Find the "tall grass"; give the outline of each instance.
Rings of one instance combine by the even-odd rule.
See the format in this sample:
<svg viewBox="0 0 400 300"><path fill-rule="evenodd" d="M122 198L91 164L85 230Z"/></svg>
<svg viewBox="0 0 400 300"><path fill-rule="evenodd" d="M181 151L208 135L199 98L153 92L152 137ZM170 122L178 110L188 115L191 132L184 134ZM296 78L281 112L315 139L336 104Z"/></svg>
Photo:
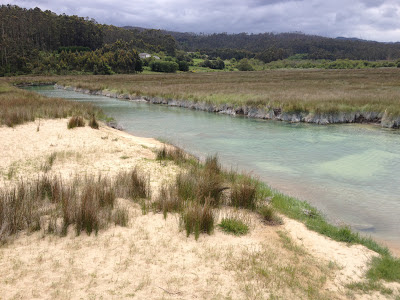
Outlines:
<svg viewBox="0 0 400 300"><path fill-rule="evenodd" d="M197 202L189 202L181 214L180 219L181 226L185 229L187 236L193 233L196 240L199 238L200 233L204 233L211 234L214 229L215 215L209 200L211 199L206 199L205 203L201 204Z"/></svg>
<svg viewBox="0 0 400 300"><path fill-rule="evenodd" d="M88 119L92 116L95 115L99 117L103 117L101 110L89 104L83 104L56 98L47 98L36 93L31 92L19 89L10 85L3 80L0 80L0 126L5 125L11 127L27 122L31 122L38 118L66 118L69 116L80 115Z"/></svg>
<svg viewBox="0 0 400 300"><path fill-rule="evenodd" d="M112 222L123 225L128 224L128 215L127 210L120 207L115 207L116 198L127 195L136 198L137 196L144 197L149 197L147 177L141 178L136 171L122 173L117 176L118 180L100 176L94 176L76 177L65 182L58 176L43 175L31 181L18 180L14 186L0 189L0 242L5 241L11 236L23 230L31 231L44 230L45 232L63 235L67 234L69 226L73 225L78 236L83 231L89 234L93 233L97 234L99 230L106 227ZM132 186L132 176L136 178ZM128 178L122 181L121 178Z"/></svg>

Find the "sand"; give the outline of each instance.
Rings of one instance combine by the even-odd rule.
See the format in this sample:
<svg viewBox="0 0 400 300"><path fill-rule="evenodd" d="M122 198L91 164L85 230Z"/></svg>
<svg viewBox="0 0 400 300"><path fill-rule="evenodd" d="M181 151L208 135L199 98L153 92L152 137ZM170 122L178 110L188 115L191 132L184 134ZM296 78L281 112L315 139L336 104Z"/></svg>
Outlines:
<svg viewBox="0 0 400 300"><path fill-rule="evenodd" d="M308 230L302 223L283 217L284 225L267 226L253 213L224 208L217 212L219 218L234 214L249 224L251 229L248 235L240 237L227 234L217 227L212 235L203 235L196 241L193 236L188 236L179 228L179 216L170 213L165 220L161 214L148 213L144 216L138 205L126 199L117 199L121 204L129 208L130 220L127 227L112 226L99 232L98 236L82 234L77 237L72 229L65 238L38 232L31 234L22 231L13 239L0 247L0 299L224 299L266 299L275 297L285 299L396 299L400 290L400 284L384 284L393 290L393 294L384 296L377 293L363 294L345 287L349 283L363 280L369 262L375 253L360 245L349 246ZM45 165L52 153L56 158L48 173L59 174L66 178L79 174L104 174L113 175L122 170L129 170L136 166L150 175L152 191L156 194L161 182L173 179L180 169L171 162L158 163L153 150L163 145L154 139L139 138L102 125L99 131L86 127L67 130L67 119L57 120L42 120L38 129L39 122L31 123L12 128L0 127L0 166L1 186L11 185L18 178L33 178L46 170Z"/></svg>

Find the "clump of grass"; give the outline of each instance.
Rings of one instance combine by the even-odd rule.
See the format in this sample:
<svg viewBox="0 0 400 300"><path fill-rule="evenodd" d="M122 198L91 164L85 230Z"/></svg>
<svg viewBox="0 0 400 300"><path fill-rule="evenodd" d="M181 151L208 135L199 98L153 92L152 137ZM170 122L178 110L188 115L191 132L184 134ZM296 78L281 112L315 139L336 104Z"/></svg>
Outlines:
<svg viewBox="0 0 400 300"><path fill-rule="evenodd" d="M391 281L400 282L400 258L395 258L389 255L384 255L382 256L373 258L370 270L367 272L367 276L370 280L375 281L380 280L378 279L383 279L387 281Z"/></svg>
<svg viewBox="0 0 400 300"><path fill-rule="evenodd" d="M204 167L206 171L207 172L213 174L220 174L222 169L222 168L217 156L215 155L213 156L208 156L205 161Z"/></svg>
<svg viewBox="0 0 400 300"><path fill-rule="evenodd" d="M231 205L235 207L239 207L249 209L256 209L257 203L258 181L251 178L247 176L242 176L232 184L230 199Z"/></svg>
<svg viewBox="0 0 400 300"><path fill-rule="evenodd" d="M345 286L348 288L352 290L357 290L361 291L366 294L370 292L371 291L378 291L382 294L385 295L389 295L393 294L393 290L389 288L386 288L382 283L374 281L375 280L370 280L366 281L358 282L353 282Z"/></svg>
<svg viewBox="0 0 400 300"><path fill-rule="evenodd" d="M91 128L95 129L99 129L99 125L96 119L94 114L93 114L90 119L89 122L89 124L88 124Z"/></svg>
<svg viewBox="0 0 400 300"><path fill-rule="evenodd" d="M135 168L132 171L119 173L116 180L117 192L117 196L122 197L129 198L133 200L137 200L141 198L150 198L150 191L149 176L145 175L140 172Z"/></svg>
<svg viewBox="0 0 400 300"><path fill-rule="evenodd" d="M180 222L181 226L185 229L187 237L188 236L193 233L196 240L199 238L200 233L205 233L210 234L214 231L214 226L215 216L212 208L208 200L203 204L195 203L189 203L185 208L181 214L180 218Z"/></svg>
<svg viewBox="0 0 400 300"><path fill-rule="evenodd" d="M189 168L189 170L182 172L177 176L176 183L178 197L185 201L191 199L195 199L204 205L206 199L210 199L210 204L214 207L218 206L222 203L223 191L227 188L223 181L223 177L219 174L214 173L212 170L200 167L198 164Z"/></svg>
<svg viewBox="0 0 400 300"><path fill-rule="evenodd" d="M127 208L123 207L119 207L113 212L112 219L115 225L118 225L123 227L127 227L129 220L129 212Z"/></svg>
<svg viewBox="0 0 400 300"><path fill-rule="evenodd" d="M271 206L265 205L263 206L262 206L257 210L261 217L263 221L264 222L270 225L279 225L283 224L283 220L277 215L275 211Z"/></svg>
<svg viewBox="0 0 400 300"><path fill-rule="evenodd" d="M175 146L168 146L168 148L165 144L164 146L156 151L156 160L171 160L178 164L180 164L186 162L188 158L187 154L180 148Z"/></svg>
<svg viewBox="0 0 400 300"><path fill-rule="evenodd" d="M76 127L83 127L85 126L85 122L82 116L74 116L70 118L67 125L68 129L72 129Z"/></svg>
<svg viewBox="0 0 400 300"><path fill-rule="evenodd" d="M156 211L164 213L163 214L165 219L167 216L168 212L181 212L183 208L184 204L184 200L183 202L182 199L178 197L176 186L164 184L160 189L157 199L153 202L153 206Z"/></svg>
<svg viewBox="0 0 400 300"><path fill-rule="evenodd" d="M44 172L46 173L51 170L52 167L57 157L57 152L54 152L50 154L50 155L46 160L41 166L40 169Z"/></svg>
<svg viewBox="0 0 400 300"><path fill-rule="evenodd" d="M218 226L224 231L235 235L244 235L248 233L249 232L249 228L247 224L236 218L233 218L229 217L227 218L223 218L221 222Z"/></svg>

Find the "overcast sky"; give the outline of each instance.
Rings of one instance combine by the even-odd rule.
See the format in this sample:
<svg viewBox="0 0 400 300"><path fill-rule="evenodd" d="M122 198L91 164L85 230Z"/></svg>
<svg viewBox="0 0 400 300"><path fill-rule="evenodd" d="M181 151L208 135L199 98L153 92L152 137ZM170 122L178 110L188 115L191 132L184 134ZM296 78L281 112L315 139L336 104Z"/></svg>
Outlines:
<svg viewBox="0 0 400 300"><path fill-rule="evenodd" d="M332 37L343 36L380 41L393 42L400 41L400 0L252 0L199 0L195 1L175 0L40 0L33 1L27 0L0 0L0 4L12 4L29 8L38 7L44 10L48 9L57 13L73 14L96 19L99 23L112 24L119 26L125 25L188 32L204 33L223 32L233 33L246 32L250 33L271 32L288 32L299 31L309 34L314 34Z"/></svg>

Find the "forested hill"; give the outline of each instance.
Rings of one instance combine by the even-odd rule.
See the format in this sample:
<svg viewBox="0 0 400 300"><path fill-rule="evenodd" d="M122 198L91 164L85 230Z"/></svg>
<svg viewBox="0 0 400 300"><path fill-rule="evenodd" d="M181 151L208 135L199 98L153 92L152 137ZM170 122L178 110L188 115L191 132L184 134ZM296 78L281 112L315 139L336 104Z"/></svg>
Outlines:
<svg viewBox="0 0 400 300"><path fill-rule="evenodd" d="M156 53L163 58L175 57L179 62L186 54L182 51L193 52L198 51L212 59L229 59L256 58L266 63L294 56L301 59L325 59L330 60L343 59L366 60L370 61L381 60L395 60L400 58L400 43L389 44L351 39L335 39L298 33L228 34L224 33L207 35L130 27L122 28L110 25L98 24L95 20L76 16L58 15L48 10L44 11L38 8L28 9L12 5L0 5L0 76L16 74L44 73L87 72L106 74L113 72L140 72L142 68L138 53L143 52Z"/></svg>
<svg viewBox="0 0 400 300"><path fill-rule="evenodd" d="M235 54L237 55L236 59L240 59L244 56L258 55L258 57L265 62L288 57L297 54L305 54L304 58L313 59L328 59L333 60L338 59L373 60L391 60L400 58L400 43L392 43L392 44L352 39L329 38L299 33L284 33L276 34L272 33L252 34L243 33L237 34L230 34L222 33L218 34L202 35L190 33L183 33L164 31L176 39L181 49L188 51L196 51L201 50L206 54L218 56L224 59Z"/></svg>
<svg viewBox="0 0 400 300"><path fill-rule="evenodd" d="M124 41L129 43L130 48L138 51L157 52L162 51L168 55L175 55L176 42L173 37L158 30L150 30L136 31L120 28L115 26L98 24L94 19L84 18L76 16L58 15L48 10L44 11L38 8L27 9L12 5L0 5L0 74L29 73L32 68L36 68L35 64L43 63L43 52L49 52L65 50L82 51L86 49L93 51L120 40Z"/></svg>

